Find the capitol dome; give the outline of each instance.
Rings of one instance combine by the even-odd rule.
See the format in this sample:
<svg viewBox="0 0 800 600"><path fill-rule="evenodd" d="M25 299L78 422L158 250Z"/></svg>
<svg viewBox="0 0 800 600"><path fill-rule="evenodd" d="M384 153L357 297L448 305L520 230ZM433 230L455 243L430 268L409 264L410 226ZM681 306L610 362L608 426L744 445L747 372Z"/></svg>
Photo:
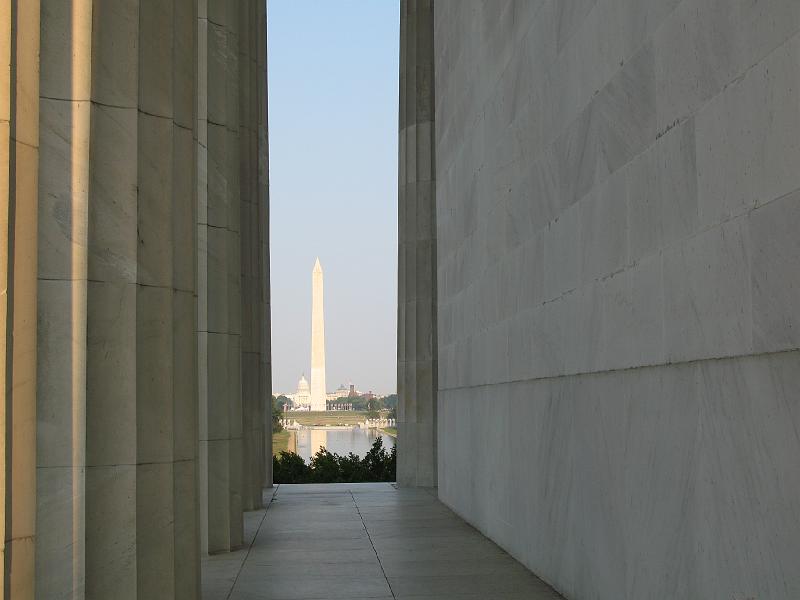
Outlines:
<svg viewBox="0 0 800 600"><path fill-rule="evenodd" d="M296 393L299 395L301 394L306 395L310 395L310 387L308 382L304 376L301 376L300 380L299 380Z"/></svg>

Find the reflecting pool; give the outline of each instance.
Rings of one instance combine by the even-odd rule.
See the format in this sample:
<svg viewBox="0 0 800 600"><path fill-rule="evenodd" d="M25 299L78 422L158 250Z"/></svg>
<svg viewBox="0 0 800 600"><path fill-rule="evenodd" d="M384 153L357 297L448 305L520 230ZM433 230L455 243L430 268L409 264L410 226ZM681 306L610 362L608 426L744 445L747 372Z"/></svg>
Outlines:
<svg viewBox="0 0 800 600"><path fill-rule="evenodd" d="M389 451L395 444L395 439L375 429L364 429L356 427L305 427L296 431L297 453L308 463L313 455L323 446L331 452L341 455L346 455L352 452L362 457L368 452L377 437L382 437L384 447Z"/></svg>

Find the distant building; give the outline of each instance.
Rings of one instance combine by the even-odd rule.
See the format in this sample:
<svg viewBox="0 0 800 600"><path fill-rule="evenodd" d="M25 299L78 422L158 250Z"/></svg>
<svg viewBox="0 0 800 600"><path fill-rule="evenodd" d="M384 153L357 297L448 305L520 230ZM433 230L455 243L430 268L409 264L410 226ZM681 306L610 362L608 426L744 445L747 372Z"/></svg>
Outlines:
<svg viewBox="0 0 800 600"><path fill-rule="evenodd" d="M339 401L344 398L365 398L369 400L381 397L371 391L364 393L357 389L354 384L341 384L335 391L326 393L326 410L353 410L352 403ZM295 394L283 394L292 402L292 406L286 410L299 411L305 411L312 410L312 398L311 387L303 374L298 383ZM319 409L313 408L314 411Z"/></svg>
<svg viewBox="0 0 800 600"><path fill-rule="evenodd" d="M311 395L309 383L303 375L300 379L295 393L287 396L291 400L293 405L292 410L307 410L311 403Z"/></svg>
<svg viewBox="0 0 800 600"><path fill-rule="evenodd" d="M349 411L353 410L353 404L345 402L329 402L327 405L327 411Z"/></svg>
<svg viewBox="0 0 800 600"><path fill-rule="evenodd" d="M328 393L327 396L328 401L335 401L341 398L345 397L349 397L349 387L342 383L337 390L333 392Z"/></svg>

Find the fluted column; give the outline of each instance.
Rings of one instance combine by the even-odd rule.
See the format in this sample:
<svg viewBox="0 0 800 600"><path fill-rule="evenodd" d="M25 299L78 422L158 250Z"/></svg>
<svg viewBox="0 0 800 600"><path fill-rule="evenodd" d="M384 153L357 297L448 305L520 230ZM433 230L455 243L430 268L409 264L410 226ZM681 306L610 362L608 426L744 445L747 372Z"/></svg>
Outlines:
<svg viewBox="0 0 800 600"><path fill-rule="evenodd" d="M265 199L259 174L261 152L266 152L260 132L265 123L259 120L261 103L266 103L265 90L266 81L265 73L259 71L259 48L265 39L265 2L258 0L244 0L240 3L239 86L239 119L241 218L242 343L243 465L243 510L252 510L263 507L262 492L265 482L265 437L267 436L265 410L270 410L271 391L264 387L266 379L261 373L264 367L262 342L265 337L266 316L262 298L263 280L266 276L262 237L267 231L263 223L266 217ZM271 419L269 433L271 438Z"/></svg>
<svg viewBox="0 0 800 600"><path fill-rule="evenodd" d="M270 269L269 178L268 97L267 48L267 3L256 0L256 17L255 26L257 34L256 45L256 70L257 104L256 108L258 156L257 165L259 233L260 291L259 298L261 317L260 362L259 376L260 382L260 396L259 401L263 407L261 414L264 431L262 452L263 468L262 478L266 487L273 487L272 460L272 408L271 404L272 392L271 303Z"/></svg>
<svg viewBox="0 0 800 600"><path fill-rule="evenodd" d="M3 468L0 481L3 497L0 502L3 549L3 575L0 599L29 600L34 599L34 562L36 487L35 403L36 387L36 258L37 188L39 147L38 132L39 38L40 16L38 3L21 0L0 0L0 228L2 232L0 256L0 359L4 401L0 413L0 454Z"/></svg>
<svg viewBox="0 0 800 600"><path fill-rule="evenodd" d="M46 0L42 2L42 105L39 252L39 356L38 374L39 522L45 534L37 539L37 598L195 599L199 592L196 463L195 281L193 118L195 24L193 0L129 0L122 2L79 0Z"/></svg>
<svg viewBox="0 0 800 600"><path fill-rule="evenodd" d="M227 550L242 544L242 509L260 506L261 487L271 479L266 451L270 446L265 400L269 398L269 310L266 110L265 5L257 0L238 3L214 0L202 15L197 0L0 0L0 111L0 284L4 400L2 412L3 599L196 599L199 594L199 551ZM241 310L248 310L247 391L242 391ZM198 445L205 459L198 469Z"/></svg>
<svg viewBox="0 0 800 600"><path fill-rule="evenodd" d="M242 308L241 202L240 198L239 63L240 24L239 3L222 0L209 0L206 13L199 13L200 44L198 50L199 89L198 94L198 119L201 179L198 200L198 234L199 238L198 277L199 312L198 317L200 399L200 483L203 494L201 505L202 549L211 553L228 551L241 545L243 536L243 445L241 312Z"/></svg>
<svg viewBox="0 0 800 600"><path fill-rule="evenodd" d="M87 293L90 119L92 6L89 0L55 1L41 1L40 171L38 244L39 248L38 280L37 453L37 519L41 534L36 541L36 578L37 598L82 598L85 584L85 504L87 365Z"/></svg>
<svg viewBox="0 0 800 600"><path fill-rule="evenodd" d="M433 0L401 0L400 57L399 168L398 358L398 484L410 486L435 486L437 482L436 434L437 430L437 300L434 115Z"/></svg>

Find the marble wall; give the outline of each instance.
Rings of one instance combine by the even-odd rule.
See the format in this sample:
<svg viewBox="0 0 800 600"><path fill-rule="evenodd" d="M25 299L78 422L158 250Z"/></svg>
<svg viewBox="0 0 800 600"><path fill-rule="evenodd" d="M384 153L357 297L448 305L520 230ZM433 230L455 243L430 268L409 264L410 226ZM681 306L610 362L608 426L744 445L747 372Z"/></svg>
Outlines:
<svg viewBox="0 0 800 600"><path fill-rule="evenodd" d="M435 8L437 233L438 237L439 495L444 501L570 598L792 598L800 596L800 471L796 468L800 449L800 281L798 277L800 206L800 5L791 0L744 1L690 0L437 0Z"/></svg>
<svg viewBox="0 0 800 600"><path fill-rule="evenodd" d="M201 551L229 550L242 541L242 511L260 506L262 486L271 482L265 408L270 396L266 99L266 6L260 1L136 0L102 2L90 0L0 0L0 57L0 186L2 237L0 313L5 399L2 412L4 565L1 599L197 599ZM228 519L209 518L209 498L219 499ZM208 434L208 417L224 431ZM225 344L208 344L211 334L225 338ZM227 442L228 448L208 448L216 441Z"/></svg>

